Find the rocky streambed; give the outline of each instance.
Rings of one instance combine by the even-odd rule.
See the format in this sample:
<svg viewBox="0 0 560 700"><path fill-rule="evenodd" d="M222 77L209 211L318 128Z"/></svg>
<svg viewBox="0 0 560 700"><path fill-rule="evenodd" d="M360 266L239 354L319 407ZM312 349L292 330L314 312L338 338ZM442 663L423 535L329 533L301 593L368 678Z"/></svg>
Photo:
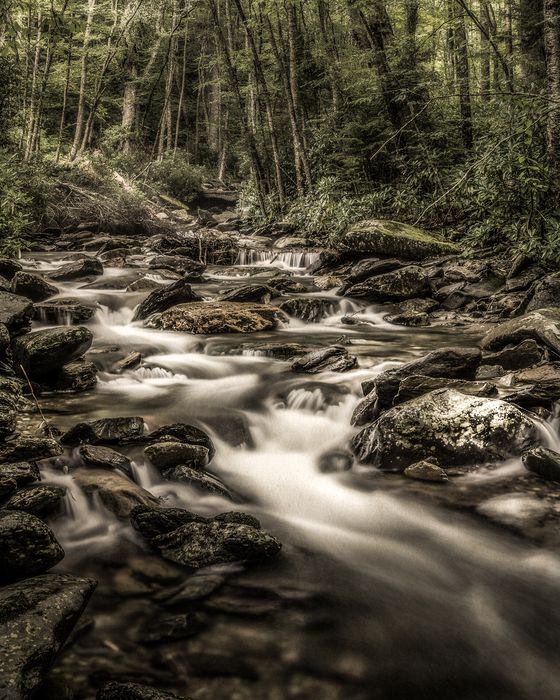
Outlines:
<svg viewBox="0 0 560 700"><path fill-rule="evenodd" d="M105 700L340 698L551 699L557 697L560 575L560 447L557 404L560 393L560 277L525 259L463 258L459 250L420 231L390 222L367 222L349 231L336 250L316 250L279 230L255 234L232 212L207 213L177 225L177 231L148 238L107 235L94 226L48 234L22 261L0 260L0 553L0 697Z"/></svg>

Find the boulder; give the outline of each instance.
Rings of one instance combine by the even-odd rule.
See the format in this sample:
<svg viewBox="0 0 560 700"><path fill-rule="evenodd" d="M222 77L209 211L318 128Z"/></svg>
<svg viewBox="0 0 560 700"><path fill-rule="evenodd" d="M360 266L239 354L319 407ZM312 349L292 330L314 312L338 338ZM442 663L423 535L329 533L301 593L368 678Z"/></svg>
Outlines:
<svg viewBox="0 0 560 700"><path fill-rule="evenodd" d="M140 417L116 417L78 423L65 433L61 439L61 444L75 446L83 443L98 444L121 444L127 442L141 441L144 434L144 419Z"/></svg>
<svg viewBox="0 0 560 700"><path fill-rule="evenodd" d="M560 275L557 273L543 277L539 277L533 284L518 308L517 313L522 314L549 307L556 307L560 306Z"/></svg>
<svg viewBox="0 0 560 700"><path fill-rule="evenodd" d="M49 273L49 277L53 280L62 281L68 281L90 277L103 275L104 270L103 265L99 259L93 257L75 261L64 266L53 272Z"/></svg>
<svg viewBox="0 0 560 700"><path fill-rule="evenodd" d="M113 681L104 685L97 693L96 700L189 700L183 697L148 686L130 682L122 683Z"/></svg>
<svg viewBox="0 0 560 700"><path fill-rule="evenodd" d="M279 309L273 306L260 304L225 302L195 302L175 306L161 314L154 316L146 323L147 327L198 334L251 333L276 328L283 315Z"/></svg>
<svg viewBox="0 0 560 700"><path fill-rule="evenodd" d="M493 462L520 455L535 444L538 434L537 427L523 412L505 401L468 396L451 389L442 389L430 393L389 410L374 423L362 430L352 441L353 450L363 463L371 464L387 471L403 471L406 467L419 461L431 458L450 465L467 465Z"/></svg>
<svg viewBox="0 0 560 700"><path fill-rule="evenodd" d="M94 469L79 469L73 473L74 482L88 495L96 495L107 509L119 518L124 519L129 518L132 511L137 505L152 506L158 506L158 500L147 491L126 477L116 472Z"/></svg>
<svg viewBox="0 0 560 700"><path fill-rule="evenodd" d="M9 280L13 278L17 272L22 270L22 266L19 262L5 258L0 258L0 275L4 277Z"/></svg>
<svg viewBox="0 0 560 700"><path fill-rule="evenodd" d="M6 327L12 336L28 328L34 313L33 303L28 298L8 292L0 291L0 323Z"/></svg>
<svg viewBox="0 0 560 700"><path fill-rule="evenodd" d="M3 506L4 509L11 510L23 511L42 518L52 515L60 511L62 503L66 493L66 488L54 485L39 485L28 487L20 490L9 499Z"/></svg>
<svg viewBox="0 0 560 700"><path fill-rule="evenodd" d="M93 334L88 328L80 327L59 327L35 331L15 339L12 344L12 351L16 368L22 367L30 378L40 380L49 377L53 371L60 370L62 366L83 356L91 346L93 339Z"/></svg>
<svg viewBox="0 0 560 700"><path fill-rule="evenodd" d="M58 442L51 438L20 435L11 439L0 445L0 463L27 462L38 461L61 455L63 451Z"/></svg>
<svg viewBox="0 0 560 700"><path fill-rule="evenodd" d="M2 660L0 679L0 697L10 700L44 697L40 688L64 643L68 638L81 615L95 587L94 580L59 574L46 574L8 585L0 590L0 656Z"/></svg>
<svg viewBox="0 0 560 700"><path fill-rule="evenodd" d="M5 438L12 434L15 430L17 425L17 405L18 395L15 395L11 392L0 388L0 440Z"/></svg>
<svg viewBox="0 0 560 700"><path fill-rule="evenodd" d="M0 500L3 501L10 498L17 490L18 486L16 480L13 478L3 476L0 471Z"/></svg>
<svg viewBox="0 0 560 700"><path fill-rule="evenodd" d="M557 401L560 394L560 363L548 363L518 371L512 377L510 390L507 396L508 400L523 406L533 406L538 405L548 407Z"/></svg>
<svg viewBox="0 0 560 700"><path fill-rule="evenodd" d="M56 539L51 529L39 518L23 511L7 510L0 510L0 558L2 565L0 572L0 581L5 582L42 573L49 569L63 559L64 551Z"/></svg>
<svg viewBox="0 0 560 700"><path fill-rule="evenodd" d="M183 525L171 532L160 535L150 542L165 558L176 563L196 569L209 566L239 561L251 561L272 558L280 552L281 546L277 539L268 533L251 525L230 522L214 519L208 522L191 522Z"/></svg>
<svg viewBox="0 0 560 700"><path fill-rule="evenodd" d="M364 281L348 287L343 296L363 299L373 302L381 302L400 301L427 296L431 293L428 274L422 267L410 265L394 271L368 278Z"/></svg>
<svg viewBox="0 0 560 700"><path fill-rule="evenodd" d="M133 317L133 321L143 320L155 313L161 313L174 306L185 303L198 301L202 301L201 297L195 293L185 279L181 279L176 282L166 287L154 289L137 307Z"/></svg>
<svg viewBox="0 0 560 700"><path fill-rule="evenodd" d="M159 507L137 506L131 512L130 518L133 526L144 538L151 542L161 535L172 532L183 525L193 522L209 522L206 518L185 510L177 508L167 508Z"/></svg>
<svg viewBox="0 0 560 700"><path fill-rule="evenodd" d="M443 469L433 461L425 460L408 466L404 471L404 475L409 478L415 480L434 483L446 483L448 480L448 476L444 469Z"/></svg>
<svg viewBox="0 0 560 700"><path fill-rule="evenodd" d="M150 261L149 266L152 269L159 269L168 270L184 276L186 280L199 280L206 267L204 263L192 259L188 257L168 255L157 256Z"/></svg>
<svg viewBox="0 0 560 700"><path fill-rule="evenodd" d="M494 397L498 395L498 391L495 385L488 382L474 381L467 381L459 379L451 379L440 377L433 377L418 375L413 375L404 379L400 382L398 393L393 400L393 404L397 405L439 389L449 388L455 389L464 394L488 398Z"/></svg>
<svg viewBox="0 0 560 700"><path fill-rule="evenodd" d="M538 364L545 359L545 350L534 340L528 339L513 347L507 347L496 353L489 353L485 354L481 361L481 365L499 366L508 371L513 371L527 368Z"/></svg>
<svg viewBox="0 0 560 700"><path fill-rule="evenodd" d="M518 318L512 319L498 325L487 333L483 339L481 345L484 350L491 351L498 351L504 349L507 345L517 344L528 339L534 340L538 343L551 349L560 356L560 308L544 308L532 311Z"/></svg>
<svg viewBox="0 0 560 700"><path fill-rule="evenodd" d="M95 306L87 304L76 298L60 298L58 299L42 302L35 305L34 319L48 324L71 325L84 323L94 317L96 310Z"/></svg>
<svg viewBox="0 0 560 700"><path fill-rule="evenodd" d="M0 464L0 479L6 479L15 481L17 486L20 487L40 480L41 477L39 469L37 465L33 463L23 462L17 463L8 463Z"/></svg>
<svg viewBox="0 0 560 700"><path fill-rule="evenodd" d="M132 468L131 460L126 456L116 451L106 447L85 444L80 446L78 452L83 461L87 466L99 469L108 469L110 470L119 469L127 474L128 477L132 475Z"/></svg>
<svg viewBox="0 0 560 700"><path fill-rule="evenodd" d="M11 284L11 290L14 294L22 296L27 298L34 302L41 302L59 293L58 288L45 281L41 276L23 271L18 271L14 277Z"/></svg>
<svg viewBox="0 0 560 700"><path fill-rule="evenodd" d="M430 257L452 254L458 254L462 252L460 246L449 242L432 235L425 231L403 223L386 220L367 220L351 226L338 242L337 246L339 250L354 254L368 254L388 256L410 260L421 260Z"/></svg>
<svg viewBox="0 0 560 700"><path fill-rule="evenodd" d="M180 442L158 442L145 448L144 453L145 457L159 470L167 469L179 465L184 465L197 469L203 469L208 463L208 459L209 453L206 447L199 445Z"/></svg>
<svg viewBox="0 0 560 700"><path fill-rule="evenodd" d="M392 272L406 266L406 264L396 259L386 259L382 260L375 258L370 259L365 259L358 262L353 266L339 292L343 296L349 288L354 285L364 281L369 278L382 274Z"/></svg>
<svg viewBox="0 0 560 700"><path fill-rule="evenodd" d="M333 372L346 372L356 368L358 364L357 358L349 354L346 348L334 346L314 351L295 360L291 365L291 371L299 373L315 374L328 371Z"/></svg>
<svg viewBox="0 0 560 700"><path fill-rule="evenodd" d="M195 426L181 423L163 425L154 430L147 435L145 441L149 444L160 442L178 441L192 445L200 445L208 450L208 462L212 459L215 453L215 448L211 439L206 432Z"/></svg>
<svg viewBox="0 0 560 700"><path fill-rule="evenodd" d="M537 447L523 454L522 460L524 465L527 470L543 479L558 482L560 482L560 454L544 447Z"/></svg>
<svg viewBox="0 0 560 700"><path fill-rule="evenodd" d="M256 284L249 284L227 291L220 296L220 300L224 301L239 302L251 302L255 303L268 304L272 298L278 295L277 291L269 286Z"/></svg>
<svg viewBox="0 0 560 700"><path fill-rule="evenodd" d="M90 390L97 384L97 368L94 363L83 359L80 359L65 365L46 380L41 380L41 387L49 391L60 392L71 392L76 393Z"/></svg>

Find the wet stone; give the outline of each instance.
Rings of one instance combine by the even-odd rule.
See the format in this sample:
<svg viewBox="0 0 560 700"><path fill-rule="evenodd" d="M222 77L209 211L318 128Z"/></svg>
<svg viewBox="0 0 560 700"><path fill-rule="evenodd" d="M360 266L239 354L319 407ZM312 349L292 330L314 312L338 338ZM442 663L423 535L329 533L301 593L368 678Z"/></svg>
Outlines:
<svg viewBox="0 0 560 700"><path fill-rule="evenodd" d="M23 511L42 518L53 515L61 511L63 500L66 494L66 487L47 485L37 485L28 487L21 490L15 494L4 504L3 509L12 510Z"/></svg>
<svg viewBox="0 0 560 700"><path fill-rule="evenodd" d="M131 460L124 455L116 451L106 447L96 446L85 444L79 448L79 454L86 465L94 468L107 469L120 469L128 475L132 475L131 464Z"/></svg>

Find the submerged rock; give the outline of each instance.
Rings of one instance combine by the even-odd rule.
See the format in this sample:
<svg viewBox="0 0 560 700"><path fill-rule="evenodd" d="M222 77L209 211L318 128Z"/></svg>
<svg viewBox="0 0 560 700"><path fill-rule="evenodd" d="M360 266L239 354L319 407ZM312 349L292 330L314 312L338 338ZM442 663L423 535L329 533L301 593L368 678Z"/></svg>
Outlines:
<svg viewBox="0 0 560 700"><path fill-rule="evenodd" d="M560 355L560 308L544 308L532 311L518 318L512 319L500 324L488 332L481 344L483 349L490 351L499 351L511 344L517 344L528 339L533 340L552 349L556 354Z"/></svg>
<svg viewBox="0 0 560 700"><path fill-rule="evenodd" d="M293 372L312 374L329 371L334 372L345 372L354 369L359 365L356 357L351 356L345 348L335 346L315 351L297 359L292 363L291 368Z"/></svg>
<svg viewBox="0 0 560 700"><path fill-rule="evenodd" d="M155 313L161 313L174 306L185 303L198 301L202 301L201 297L195 293L185 279L181 279L176 282L163 288L154 289L137 307L133 317L133 321L143 320Z"/></svg>
<svg viewBox="0 0 560 700"><path fill-rule="evenodd" d="M426 258L462 252L458 245L445 241L434 236L425 231L403 223L386 220L367 220L351 226L341 238L337 246L342 252L373 254L389 256L411 260L422 260Z"/></svg>
<svg viewBox="0 0 560 700"><path fill-rule="evenodd" d="M49 569L63 559L64 551L56 539L53 532L42 520L26 512L13 510L0 510L0 559L2 563L0 570L0 581L4 582L42 573Z"/></svg>
<svg viewBox="0 0 560 700"><path fill-rule="evenodd" d="M28 328L34 313L33 303L28 298L8 292L0 291L0 323L6 327L12 336L23 330Z"/></svg>
<svg viewBox="0 0 560 700"><path fill-rule="evenodd" d="M439 462L451 465L466 465L499 461L522 453L536 443L538 432L536 426L523 412L505 401L468 396L451 389L443 389L428 394L391 409L382 415L377 421L360 432L352 441L353 450L362 462L376 466L387 471L403 471L409 464L434 457Z"/></svg>
<svg viewBox="0 0 560 700"><path fill-rule="evenodd" d="M125 442L132 442L137 439L141 440L144 434L144 419L140 417L116 417L78 423L65 433L61 439L63 445L78 445L82 443L101 444L119 444Z"/></svg>
<svg viewBox="0 0 560 700"><path fill-rule="evenodd" d="M188 698L184 698L171 693L156 689L152 687L131 682L121 683L112 681L106 684L97 693L96 700L188 700Z"/></svg>
<svg viewBox="0 0 560 700"><path fill-rule="evenodd" d="M53 371L59 370L62 366L79 358L90 348L93 340L93 333L85 327L58 327L50 329L35 331L15 339L12 344L12 349L16 368L21 365L30 378L39 380L49 377Z"/></svg>
<svg viewBox="0 0 560 700"><path fill-rule="evenodd" d="M45 574L0 588L0 656L2 660L0 676L0 697L11 700L38 697L37 693L59 651L70 634L83 611L95 587L94 580L59 574Z"/></svg>
<svg viewBox="0 0 560 700"><path fill-rule="evenodd" d="M14 277L11 284L11 289L14 294L20 295L26 297L34 302L41 302L59 293L58 288L45 281L41 276L27 272L19 271Z"/></svg>
<svg viewBox="0 0 560 700"><path fill-rule="evenodd" d="M196 334L249 333L276 328L283 315L279 309L273 306L260 304L225 302L195 302L175 306L161 314L153 317L145 324L149 327L167 330L188 332Z"/></svg>
<svg viewBox="0 0 560 700"><path fill-rule="evenodd" d="M118 473L105 470L91 469L86 470L82 469L72 473L76 484L88 495L96 494L107 509L119 518L124 519L128 518L135 507L139 505L150 506L158 505L158 499L134 482Z"/></svg>
<svg viewBox="0 0 560 700"><path fill-rule="evenodd" d="M544 447L538 447L529 451L524 454L522 460L525 467L528 471L546 480L560 482L560 454Z"/></svg>
<svg viewBox="0 0 560 700"><path fill-rule="evenodd" d="M43 302L35 305L35 319L50 324L80 324L92 319L96 312L96 307L92 305L88 305L77 298L61 298Z"/></svg>
<svg viewBox="0 0 560 700"><path fill-rule="evenodd" d="M104 270L102 262L96 258L91 257L82 259L68 264L49 274L50 278L54 280L67 281L95 276L103 275Z"/></svg>
<svg viewBox="0 0 560 700"><path fill-rule="evenodd" d="M401 301L430 295L429 277L425 269L421 267L410 265L391 272L371 277L360 283L351 286L346 289L344 296L363 299L373 302Z"/></svg>
<svg viewBox="0 0 560 700"><path fill-rule="evenodd" d="M302 320L309 323L319 323L333 308L333 299L328 297L324 298L318 297L297 297L288 299L279 303L279 308L288 315Z"/></svg>

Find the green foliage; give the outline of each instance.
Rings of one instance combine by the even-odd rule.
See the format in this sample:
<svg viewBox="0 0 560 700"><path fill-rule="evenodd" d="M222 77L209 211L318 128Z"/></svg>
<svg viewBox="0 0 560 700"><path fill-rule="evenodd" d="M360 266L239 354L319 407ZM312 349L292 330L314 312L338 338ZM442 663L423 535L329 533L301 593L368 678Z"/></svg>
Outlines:
<svg viewBox="0 0 560 700"><path fill-rule="evenodd" d="M183 154L168 155L151 165L149 169L149 178L162 188L165 193L182 201L188 203L193 200L200 191L203 181L208 176L204 167L191 164Z"/></svg>

